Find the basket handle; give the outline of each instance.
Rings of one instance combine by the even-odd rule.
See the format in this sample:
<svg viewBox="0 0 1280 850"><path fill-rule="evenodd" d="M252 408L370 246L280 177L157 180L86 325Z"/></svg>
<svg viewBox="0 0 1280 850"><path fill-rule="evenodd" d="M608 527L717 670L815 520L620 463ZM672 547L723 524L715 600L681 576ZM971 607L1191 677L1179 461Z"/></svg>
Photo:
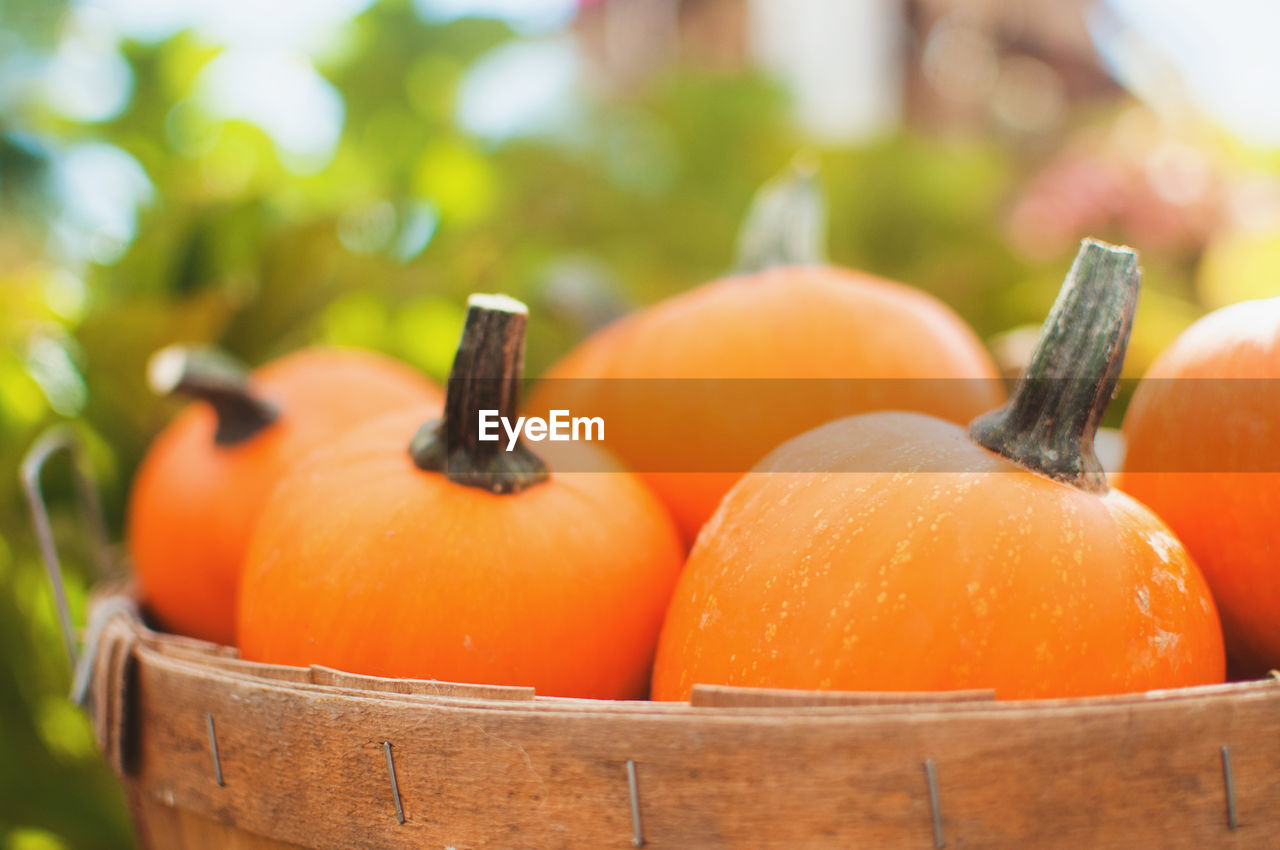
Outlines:
<svg viewBox="0 0 1280 850"><path fill-rule="evenodd" d="M94 652L91 645L101 631L103 623L92 623L86 638L86 652L80 652L67 598L61 563L41 482L43 472L49 459L62 450L71 456L81 522L89 536L97 577L105 577L110 571L111 560L108 549L106 525L96 479L82 441L72 426L64 423L51 427L41 434L23 457L19 471L22 487L31 512L31 521L54 598L65 648L73 670L72 699L83 706L87 692Z"/></svg>

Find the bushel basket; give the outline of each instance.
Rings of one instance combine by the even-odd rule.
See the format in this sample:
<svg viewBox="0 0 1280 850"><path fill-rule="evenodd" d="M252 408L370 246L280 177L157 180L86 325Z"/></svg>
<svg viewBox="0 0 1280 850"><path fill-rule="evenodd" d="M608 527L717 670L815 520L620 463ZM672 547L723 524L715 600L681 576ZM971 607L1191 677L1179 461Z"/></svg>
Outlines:
<svg viewBox="0 0 1280 850"><path fill-rule="evenodd" d="M125 783L141 839L150 848L594 848L647 846L676 848L1021 847L1274 847L1280 830L1280 682L1272 680L1090 699L997 702L986 693L838 694L698 687L690 703L619 702L540 697L532 689L365 677L319 667L295 668L242 661L233 649L150 631L127 596L98 597L89 694L98 742Z"/></svg>

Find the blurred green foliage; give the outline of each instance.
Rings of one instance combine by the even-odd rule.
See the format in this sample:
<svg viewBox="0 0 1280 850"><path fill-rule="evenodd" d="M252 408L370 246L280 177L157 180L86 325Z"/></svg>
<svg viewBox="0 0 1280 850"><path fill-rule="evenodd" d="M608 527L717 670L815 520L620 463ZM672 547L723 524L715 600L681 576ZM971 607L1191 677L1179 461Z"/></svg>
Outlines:
<svg viewBox="0 0 1280 850"><path fill-rule="evenodd" d="M69 7L49 0L0 0L0 91L0 469L14 470L38 432L55 421L74 418L91 447L112 528L119 538L127 485L147 442L174 411L149 395L142 380L146 357L169 341L212 340L253 364L312 341L384 350L442 378L451 360L467 292L500 290L527 300L533 311L527 363L534 375L591 328L623 310L695 285L728 269L738 220L755 188L808 143L791 123L785 93L759 75L674 70L635 93L604 98L580 91L576 112L562 127L496 141L467 133L456 116L460 87L477 60L516 37L505 24L490 20L426 21L404 0L377 3L350 22L313 60L345 105L345 121L331 160L314 169L250 121L216 117L197 96L201 73L223 48L190 29L152 43L121 43L133 84L123 108L109 117L74 118L50 106L38 69L67 34ZM1001 225L1005 208L1027 174L1029 158L1006 140L947 141L904 133L854 149L816 149L829 195L832 259L929 288L961 312L983 336L1042 319L1073 250L1031 261L1012 250ZM0 492L0 849L132 846L121 796L94 750L87 722L65 699L69 673L15 475ZM86 146L126 166L121 179L140 202L136 220L122 230L76 219L77 203L96 203L95 184L68 198L62 180L70 155ZM1197 314L1190 280L1195 257L1143 255L1155 294L1144 297L1154 350ZM69 504L66 469L55 464L48 475L58 535L67 547L73 608L83 621L89 572Z"/></svg>

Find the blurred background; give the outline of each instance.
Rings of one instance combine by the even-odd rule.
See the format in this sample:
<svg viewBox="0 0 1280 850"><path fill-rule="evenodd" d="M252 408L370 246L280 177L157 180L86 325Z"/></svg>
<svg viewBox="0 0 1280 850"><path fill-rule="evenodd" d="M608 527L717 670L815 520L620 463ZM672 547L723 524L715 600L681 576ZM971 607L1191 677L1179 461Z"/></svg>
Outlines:
<svg viewBox="0 0 1280 850"><path fill-rule="evenodd" d="M527 362L534 375L584 334L622 312L708 280L731 266L735 229L754 189L805 148L819 160L829 201L831 259L930 289L966 317L1013 373L1085 234L1137 247L1146 284L1125 371L1138 377L1163 345L1204 311L1246 298L1280 294L1280 6L1267 0L1023 0L89 0L0 0L0 470L0 746L0 849L128 848L134 845L118 789L94 750L88 722L65 698L70 675L14 470L38 432L55 421L72 420L89 447L116 540L129 479L147 442L174 411L148 394L142 378L147 355L172 340L214 341L252 364L311 341L379 348L442 378L452 358L467 292L504 291L528 301L534 314ZM65 464L48 474L56 531L66 543L72 608L82 622L91 569L77 541Z"/></svg>

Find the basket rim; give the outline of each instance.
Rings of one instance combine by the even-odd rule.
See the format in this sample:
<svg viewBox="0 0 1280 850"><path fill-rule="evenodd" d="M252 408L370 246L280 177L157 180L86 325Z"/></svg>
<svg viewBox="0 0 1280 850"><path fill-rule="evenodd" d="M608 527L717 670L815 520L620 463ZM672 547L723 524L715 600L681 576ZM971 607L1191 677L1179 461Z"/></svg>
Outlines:
<svg viewBox="0 0 1280 850"><path fill-rule="evenodd" d="M539 695L533 687L359 674L317 664L306 667L258 662L241 658L235 647L156 630L144 621L131 586L103 587L92 595L91 608L112 608L112 619L124 619L142 652L214 674L264 685L289 687L322 693L445 704L487 705L514 710L622 713L637 715L747 716L757 714L775 718L780 715L813 716L920 714L991 714L1009 717L1036 716L1065 712L1083 714L1185 700L1224 702L1274 694L1280 687L1280 671L1261 679L1095 696L1040 699L998 700L987 690L874 692L840 691L811 691L698 684L689 701L617 700ZM119 606L120 596L136 604Z"/></svg>

